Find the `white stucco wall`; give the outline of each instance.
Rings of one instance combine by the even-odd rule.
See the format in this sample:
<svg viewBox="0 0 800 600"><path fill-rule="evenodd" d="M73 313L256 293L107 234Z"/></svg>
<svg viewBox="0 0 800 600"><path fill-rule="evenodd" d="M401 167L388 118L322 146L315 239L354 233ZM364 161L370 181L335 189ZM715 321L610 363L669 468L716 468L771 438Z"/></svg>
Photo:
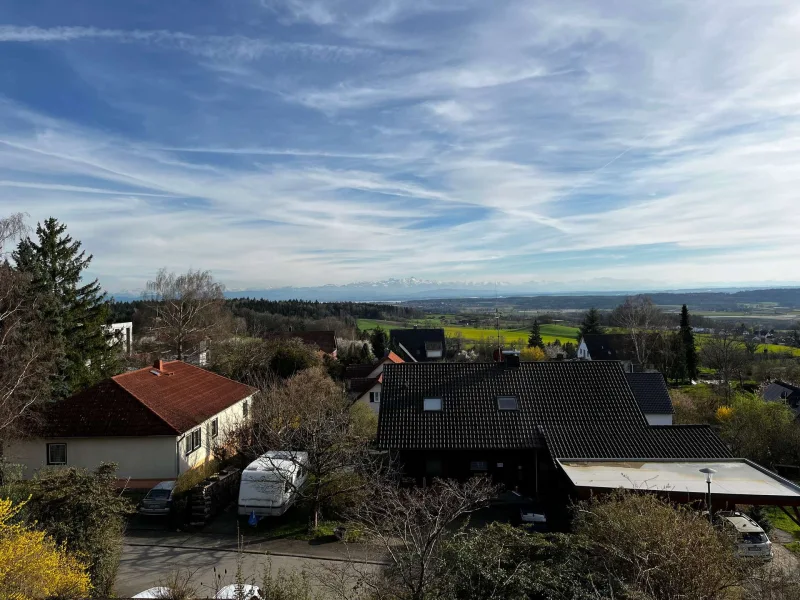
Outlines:
<svg viewBox="0 0 800 600"><path fill-rule="evenodd" d="M379 412L380 406L380 402L370 402L370 392L381 392L382 385L378 383L371 388L362 395L357 401L366 404L372 408L376 413Z"/></svg>
<svg viewBox="0 0 800 600"><path fill-rule="evenodd" d="M67 443L67 466L94 469L104 462L113 462L118 464L118 477L137 479L170 479L175 477L177 467L175 438L171 436L154 436L150 437L115 437L34 439L15 442L5 448L4 453L9 463L22 465L22 476L27 479L32 477L37 470L47 465L47 443Z"/></svg>
<svg viewBox="0 0 800 600"><path fill-rule="evenodd" d="M186 439L195 428L178 437L180 452L181 473L200 465L212 457L214 445L223 445L226 437L244 421L243 406L247 402L248 407L252 407L252 395L228 408L202 423L199 427L202 431L201 446L190 454L186 456ZM211 437L212 427L212 422L214 418L218 419L219 438L215 439Z"/></svg>
<svg viewBox="0 0 800 600"><path fill-rule="evenodd" d="M647 414L646 412L645 416L649 425L673 425L673 414Z"/></svg>
<svg viewBox="0 0 800 600"><path fill-rule="evenodd" d="M592 359L589 355L588 348L583 339L582 339L578 348L577 357L579 358Z"/></svg>

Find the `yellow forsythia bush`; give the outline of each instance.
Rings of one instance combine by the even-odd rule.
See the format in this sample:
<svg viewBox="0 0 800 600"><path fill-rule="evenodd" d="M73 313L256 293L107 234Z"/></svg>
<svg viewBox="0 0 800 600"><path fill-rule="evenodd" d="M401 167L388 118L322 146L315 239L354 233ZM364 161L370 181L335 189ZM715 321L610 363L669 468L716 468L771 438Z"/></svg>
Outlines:
<svg viewBox="0 0 800 600"><path fill-rule="evenodd" d="M541 348L535 346L533 347L527 347L522 349L520 353L520 359L527 362L538 361L544 361L547 357L545 353Z"/></svg>
<svg viewBox="0 0 800 600"><path fill-rule="evenodd" d="M718 421L724 422L729 420L733 415L734 409L729 406L720 406L716 412L716 417Z"/></svg>
<svg viewBox="0 0 800 600"><path fill-rule="evenodd" d="M42 599L51 597L70 598L87 597L91 591L90 579L85 566L77 559L67 554L64 548L59 547L43 532L30 529L23 524L11 522L25 504L12 505L12 500L0 500L0 598L14 600Z"/></svg>

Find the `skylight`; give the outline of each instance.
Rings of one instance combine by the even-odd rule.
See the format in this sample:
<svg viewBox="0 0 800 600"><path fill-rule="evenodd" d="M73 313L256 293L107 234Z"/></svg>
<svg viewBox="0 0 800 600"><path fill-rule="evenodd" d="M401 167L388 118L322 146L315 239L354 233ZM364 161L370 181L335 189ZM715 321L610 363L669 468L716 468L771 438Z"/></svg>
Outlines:
<svg viewBox="0 0 800 600"><path fill-rule="evenodd" d="M498 408L500 410L518 410L518 402L516 397L512 396L500 396L497 398Z"/></svg>
<svg viewBox="0 0 800 600"><path fill-rule="evenodd" d="M424 402L423 407L425 411L442 411L442 398L424 398Z"/></svg>

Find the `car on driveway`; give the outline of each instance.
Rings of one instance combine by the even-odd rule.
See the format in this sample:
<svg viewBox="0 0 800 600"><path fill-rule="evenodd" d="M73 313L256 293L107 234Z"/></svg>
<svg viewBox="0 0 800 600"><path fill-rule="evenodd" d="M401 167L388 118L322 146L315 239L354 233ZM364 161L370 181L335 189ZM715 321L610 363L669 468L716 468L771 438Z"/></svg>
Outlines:
<svg viewBox="0 0 800 600"><path fill-rule="evenodd" d="M771 561L774 555L771 541L758 523L748 516L742 513L733 511L720 511L714 515L718 521L727 531L731 532L736 536L737 552L739 556L749 558L757 558Z"/></svg>
<svg viewBox="0 0 800 600"><path fill-rule="evenodd" d="M164 516L169 514L176 481L171 480L169 481L162 481L150 490L141 502L138 512L143 515Z"/></svg>

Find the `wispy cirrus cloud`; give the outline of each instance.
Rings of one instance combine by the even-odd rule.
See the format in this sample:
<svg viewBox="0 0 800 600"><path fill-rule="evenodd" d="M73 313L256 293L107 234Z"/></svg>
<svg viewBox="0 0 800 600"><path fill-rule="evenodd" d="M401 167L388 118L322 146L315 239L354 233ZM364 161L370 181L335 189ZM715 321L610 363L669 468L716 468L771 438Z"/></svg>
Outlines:
<svg viewBox="0 0 800 600"><path fill-rule="evenodd" d="M777 280L800 262L800 248L775 241L793 239L800 224L796 195L800 178L800 76L793 67L800 59L796 41L800 10L793 2L777 0L758 7L734 0L722 12L716 2L606 4L575 0L564 2L447 2L268 0L241 4L225 14L203 6L179 22L160 9L130 28L124 10L102 18L62 16L63 26L31 26L35 19L0 27L0 67L16 76L0 82L0 209L24 209L37 219L53 214L65 220L95 256L95 272L109 288L137 287L160 266L211 268L231 286L335 283L409 275L447 279L580 281L601 277L681 285ZM58 83L61 100L37 83L48 78ZM37 80L24 78L26 70L40 74Z"/></svg>

